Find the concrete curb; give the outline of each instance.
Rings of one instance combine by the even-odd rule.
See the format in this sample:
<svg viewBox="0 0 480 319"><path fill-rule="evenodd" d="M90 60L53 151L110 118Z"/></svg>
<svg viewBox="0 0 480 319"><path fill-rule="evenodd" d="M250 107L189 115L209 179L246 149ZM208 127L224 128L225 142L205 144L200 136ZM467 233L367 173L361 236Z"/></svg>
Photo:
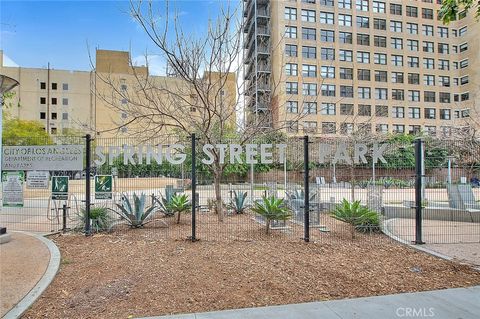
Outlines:
<svg viewBox="0 0 480 319"><path fill-rule="evenodd" d="M27 295L26 295L9 311L4 315L3 319L14 319L18 318L36 301L49 285L51 283L59 269L61 258L60 252L57 246L50 240L40 235L27 232L17 231L16 232L31 236L36 238L46 245L50 253L50 258L49 263L45 272L41 279L37 283L30 291Z"/></svg>

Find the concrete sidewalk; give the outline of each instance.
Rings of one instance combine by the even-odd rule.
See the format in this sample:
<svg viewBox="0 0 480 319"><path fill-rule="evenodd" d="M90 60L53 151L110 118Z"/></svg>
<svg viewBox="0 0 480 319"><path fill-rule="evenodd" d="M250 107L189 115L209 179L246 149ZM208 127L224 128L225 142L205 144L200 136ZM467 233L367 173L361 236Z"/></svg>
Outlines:
<svg viewBox="0 0 480 319"><path fill-rule="evenodd" d="M143 318L147 319L218 319L222 318L235 319L258 319L263 318L274 319L278 318L285 319L349 319L353 318L357 319L422 318L445 319L476 319L480 318L480 285L475 287L440 290L426 292L412 293L362 298L297 304L267 307L241 309L202 313Z"/></svg>

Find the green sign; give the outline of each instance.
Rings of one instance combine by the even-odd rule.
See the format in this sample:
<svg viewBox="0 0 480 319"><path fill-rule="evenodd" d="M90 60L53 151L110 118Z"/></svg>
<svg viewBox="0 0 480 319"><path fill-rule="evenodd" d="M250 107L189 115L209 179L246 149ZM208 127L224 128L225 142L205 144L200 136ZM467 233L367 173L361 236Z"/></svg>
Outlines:
<svg viewBox="0 0 480 319"><path fill-rule="evenodd" d="M68 200L68 196L69 178L68 176L53 176L52 179L52 199L55 200Z"/></svg>
<svg viewBox="0 0 480 319"><path fill-rule="evenodd" d="M3 207L23 207L23 185L25 178L24 171L4 171L1 176L3 196Z"/></svg>
<svg viewBox="0 0 480 319"><path fill-rule="evenodd" d="M96 175L95 178L95 199L112 199L113 180L112 175Z"/></svg>

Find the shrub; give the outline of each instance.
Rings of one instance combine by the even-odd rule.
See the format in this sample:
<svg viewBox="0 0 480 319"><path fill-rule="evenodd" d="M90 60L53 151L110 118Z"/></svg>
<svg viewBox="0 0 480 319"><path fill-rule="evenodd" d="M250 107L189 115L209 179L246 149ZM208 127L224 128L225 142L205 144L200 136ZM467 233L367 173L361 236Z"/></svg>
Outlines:
<svg viewBox="0 0 480 319"><path fill-rule="evenodd" d="M379 231L379 218L377 213L364 206L361 206L360 201L350 202L343 198L342 204L336 206L334 211L332 212L332 216L337 219L341 221L345 222L351 225L352 240L355 236L355 230L362 232L370 232Z"/></svg>
<svg viewBox="0 0 480 319"><path fill-rule="evenodd" d="M191 204L188 199L187 195L183 194L184 195L181 195L176 194L171 197L171 200L169 204L169 208L173 213L177 213L177 224L181 223L180 222L180 219L181 213L187 211L191 208Z"/></svg>
<svg viewBox="0 0 480 319"><path fill-rule="evenodd" d="M122 218L126 220L129 225L134 228L139 228L144 226L145 222L148 218L152 216L154 211L157 207L153 205L148 208L147 209L145 205L146 201L146 197L144 193L141 194L139 198L134 192L133 197L133 207L129 198L125 195L122 196L122 204L115 204L120 209L119 211L115 210L113 211L116 213Z"/></svg>
<svg viewBox="0 0 480 319"><path fill-rule="evenodd" d="M112 219L109 215L106 207L93 207L90 209L91 229L96 232L104 231L108 230L111 224ZM83 207L78 214L79 216L79 223L76 228L79 230L85 228L86 218L86 211Z"/></svg>
<svg viewBox="0 0 480 319"><path fill-rule="evenodd" d="M279 220L284 221L288 220L291 216L288 209L284 204L284 199L278 199L273 196L271 197L262 197L262 201L258 202L255 202L254 206L252 209L253 212L260 215L264 217L266 221L266 234L268 234L270 229L270 224L272 220Z"/></svg>
<svg viewBox="0 0 480 319"><path fill-rule="evenodd" d="M233 209L237 214L242 214L244 211L246 207L245 202L247 196L247 192L240 192L234 191L234 196L233 201L230 205L229 208Z"/></svg>

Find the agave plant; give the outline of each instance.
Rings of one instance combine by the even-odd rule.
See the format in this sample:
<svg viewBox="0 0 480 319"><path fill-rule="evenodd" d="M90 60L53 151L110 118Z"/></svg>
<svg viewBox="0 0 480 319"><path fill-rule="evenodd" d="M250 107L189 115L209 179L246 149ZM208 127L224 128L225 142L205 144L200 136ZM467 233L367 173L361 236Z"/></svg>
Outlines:
<svg viewBox="0 0 480 319"><path fill-rule="evenodd" d="M233 201L232 202L229 206L229 208L233 209L237 214L242 214L244 211L246 207L245 202L247 196L247 192L241 192L233 191L234 195Z"/></svg>
<svg viewBox="0 0 480 319"><path fill-rule="evenodd" d="M171 198L166 198L161 194L160 193L160 198L157 197L152 194L152 198L154 203L156 203L157 206L158 204L159 211L161 211L166 217L170 217L174 216L174 212L172 211L170 207L172 196L169 197ZM175 195L174 193L173 197Z"/></svg>
<svg viewBox="0 0 480 319"><path fill-rule="evenodd" d="M355 230L363 232L370 232L379 230L379 218L376 212L371 210L367 207L361 205L359 201L350 202L345 199L343 199L342 203L336 206L334 211L332 213L332 217L347 223L351 225L351 231L352 239L356 238L355 237Z"/></svg>
<svg viewBox="0 0 480 319"><path fill-rule="evenodd" d="M90 210L91 228L96 232L104 231L108 229L111 225L112 219L109 215L106 207L100 207L92 207ZM78 226L76 226L76 229L83 229L85 226L87 213L83 207L77 214L78 216Z"/></svg>
<svg viewBox="0 0 480 319"><path fill-rule="evenodd" d="M177 224L181 223L180 222L180 218L182 212L188 211L191 207L191 204L188 199L187 195L183 194L183 195L176 194L171 197L171 200L169 204L169 208L174 214L177 213Z"/></svg>
<svg viewBox="0 0 480 319"><path fill-rule="evenodd" d="M129 198L125 195L122 196L122 204L115 204L121 210L115 210L115 212L121 217L126 220L128 224L132 227L137 228L143 227L147 219L152 216L153 213L157 207L153 205L148 208L147 209L145 205L146 201L146 197L144 193L141 194L139 198L134 192L133 197L133 207Z"/></svg>
<svg viewBox="0 0 480 319"><path fill-rule="evenodd" d="M265 230L266 234L269 234L271 221L275 220L279 220L284 221L288 220L291 216L288 209L284 204L284 200L273 196L269 197L262 197L262 200L259 202L255 202L254 206L252 209L253 212L260 215L264 217L266 221L266 228Z"/></svg>

